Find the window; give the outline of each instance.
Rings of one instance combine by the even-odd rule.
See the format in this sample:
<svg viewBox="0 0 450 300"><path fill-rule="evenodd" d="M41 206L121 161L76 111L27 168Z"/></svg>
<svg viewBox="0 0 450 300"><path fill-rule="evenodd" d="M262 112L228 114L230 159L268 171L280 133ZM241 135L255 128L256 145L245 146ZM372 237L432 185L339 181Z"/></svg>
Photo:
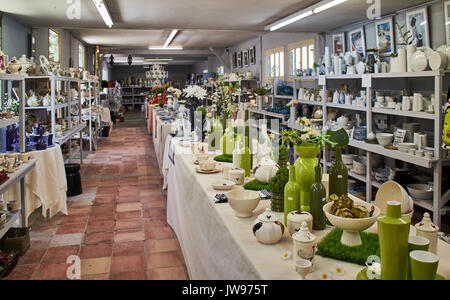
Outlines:
<svg viewBox="0 0 450 300"><path fill-rule="evenodd" d="M60 37L59 33L51 29L49 29L49 60L53 62L60 63Z"/></svg>
<svg viewBox="0 0 450 300"><path fill-rule="evenodd" d="M85 49L83 45L79 44L79 68L85 68Z"/></svg>
<svg viewBox="0 0 450 300"><path fill-rule="evenodd" d="M296 70L304 70L310 68L314 68L315 58L315 39L306 40L296 43L290 44L288 45L289 61L289 78L291 81L296 74Z"/></svg>
<svg viewBox="0 0 450 300"><path fill-rule="evenodd" d="M285 53L285 49L283 46L278 48L270 49L265 52L265 82L269 83L273 81L274 77L285 77L285 62L284 57Z"/></svg>

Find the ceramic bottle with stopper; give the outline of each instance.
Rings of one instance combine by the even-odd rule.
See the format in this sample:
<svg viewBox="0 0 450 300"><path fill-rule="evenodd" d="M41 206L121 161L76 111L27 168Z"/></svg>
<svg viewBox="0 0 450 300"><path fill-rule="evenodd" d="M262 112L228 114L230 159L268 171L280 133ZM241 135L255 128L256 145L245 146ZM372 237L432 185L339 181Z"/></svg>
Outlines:
<svg viewBox="0 0 450 300"><path fill-rule="evenodd" d="M430 243L428 252L429 251L437 255L437 249L438 235L439 227L432 223L430 216L430 215L427 211L424 215L423 219L419 223L415 224L416 231L416 235L424 237L428 239Z"/></svg>
<svg viewBox="0 0 450 300"><path fill-rule="evenodd" d="M315 235L309 232L307 223L303 222L299 231L292 236L294 245L293 246L294 251L293 252L294 257L294 262L301 259L310 260L314 267L314 259L316 248L316 239Z"/></svg>

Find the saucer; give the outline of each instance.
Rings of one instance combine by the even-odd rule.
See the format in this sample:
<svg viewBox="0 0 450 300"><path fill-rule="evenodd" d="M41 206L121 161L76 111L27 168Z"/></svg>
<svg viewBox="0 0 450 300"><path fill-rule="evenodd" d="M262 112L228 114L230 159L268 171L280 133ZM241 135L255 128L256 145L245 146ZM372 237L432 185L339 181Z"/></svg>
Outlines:
<svg viewBox="0 0 450 300"><path fill-rule="evenodd" d="M211 170L209 171L203 170L199 167L195 168L196 172L202 174L213 174L221 172L221 170L219 169Z"/></svg>

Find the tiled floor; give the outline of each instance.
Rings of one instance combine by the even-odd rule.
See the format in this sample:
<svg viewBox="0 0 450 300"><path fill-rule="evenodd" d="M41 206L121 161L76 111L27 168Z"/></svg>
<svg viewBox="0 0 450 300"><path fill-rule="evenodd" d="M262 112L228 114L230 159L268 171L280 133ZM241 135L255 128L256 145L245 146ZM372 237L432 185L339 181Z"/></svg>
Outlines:
<svg viewBox="0 0 450 300"><path fill-rule="evenodd" d="M69 266L66 261L69 256L78 255L81 260L81 279L114 280L176 279L181 280L188 279L185 264L176 236L166 222L166 192L161 191L162 181L153 149L151 136L147 134L145 127L120 127L113 130L111 136L101 141L98 151L90 154L85 160L81 171L84 194L70 199L68 216L59 215L45 222L40 216L34 218L31 233L31 247L25 255L21 257L18 266L6 279L67 279L66 273Z"/></svg>

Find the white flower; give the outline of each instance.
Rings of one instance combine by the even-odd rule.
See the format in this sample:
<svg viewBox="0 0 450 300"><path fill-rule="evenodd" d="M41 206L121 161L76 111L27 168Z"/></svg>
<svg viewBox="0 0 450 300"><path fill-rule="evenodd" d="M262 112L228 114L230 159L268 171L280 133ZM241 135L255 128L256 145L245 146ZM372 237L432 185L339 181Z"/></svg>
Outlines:
<svg viewBox="0 0 450 300"><path fill-rule="evenodd" d="M189 86L182 91L185 93L186 98L196 98L200 100L203 100L207 94L207 91L199 86L195 85L196 86Z"/></svg>

